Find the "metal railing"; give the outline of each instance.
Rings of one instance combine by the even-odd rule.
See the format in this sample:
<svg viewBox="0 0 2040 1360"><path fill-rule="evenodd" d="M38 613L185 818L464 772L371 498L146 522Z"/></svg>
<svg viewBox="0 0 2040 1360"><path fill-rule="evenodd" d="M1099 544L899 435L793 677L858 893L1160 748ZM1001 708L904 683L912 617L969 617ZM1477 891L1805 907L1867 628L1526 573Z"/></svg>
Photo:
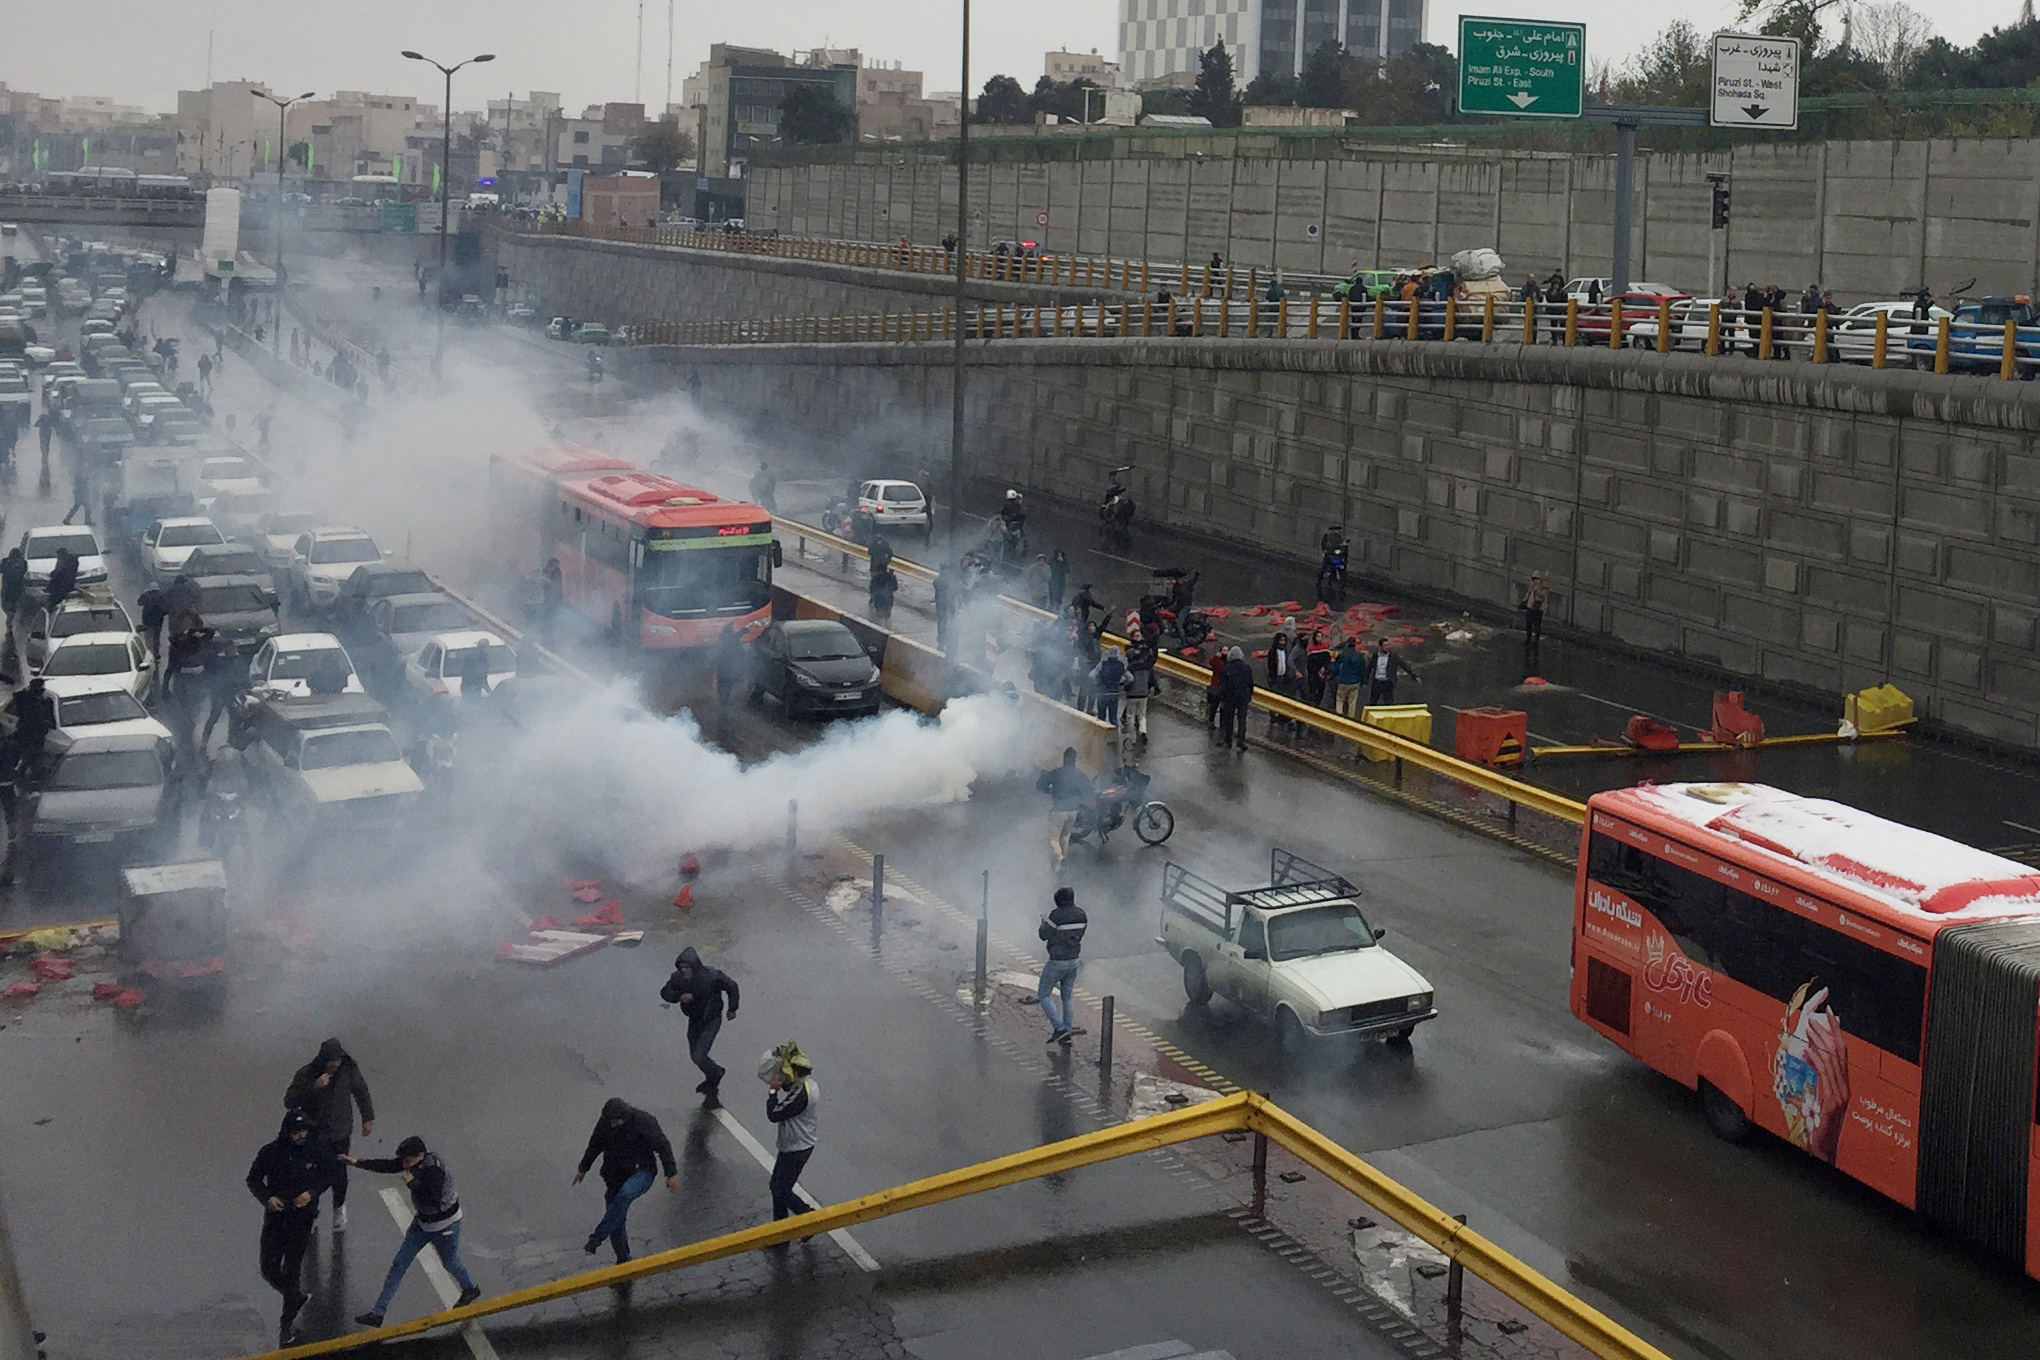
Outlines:
<svg viewBox="0 0 2040 1360"><path fill-rule="evenodd" d="M1645 309L1585 305L1574 299L1561 306L1494 297L1443 301L1288 299L1254 301L1194 296L1161 300L1067 304L987 304L964 314L965 337L974 340L1099 337L1347 340L1380 339L1689 353L1995 376L2010 381L2040 375L2040 325L1974 323L1943 317L1920 321L1881 312L1869 317L1733 308L1717 303L1679 309L1669 302ZM668 345L903 343L953 340L956 313L943 309L629 324L617 330L628 343Z"/></svg>
<svg viewBox="0 0 2040 1360"><path fill-rule="evenodd" d="M1665 1354L1504 1249L1260 1096L1243 1092L1040 1146L778 1220L391 1325L261 1354L248 1360L292 1360L344 1352L707 1263L1080 1168L1226 1134L1255 1136L1257 1177L1265 1173L1265 1147L1279 1146L1432 1247L1601 1360L1668 1360Z"/></svg>

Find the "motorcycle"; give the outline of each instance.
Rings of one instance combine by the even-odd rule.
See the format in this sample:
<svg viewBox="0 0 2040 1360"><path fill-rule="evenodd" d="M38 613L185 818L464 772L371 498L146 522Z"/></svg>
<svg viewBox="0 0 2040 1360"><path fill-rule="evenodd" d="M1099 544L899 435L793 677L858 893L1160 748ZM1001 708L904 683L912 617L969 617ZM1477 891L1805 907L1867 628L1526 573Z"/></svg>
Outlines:
<svg viewBox="0 0 2040 1360"><path fill-rule="evenodd" d="M1130 813L1136 836L1147 846L1161 845L1174 830L1174 815L1164 802L1146 798L1152 778L1132 766L1123 765L1112 771L1107 782L1078 810L1071 836L1073 844L1095 835L1101 848L1107 843L1110 833L1124 824Z"/></svg>
<svg viewBox="0 0 2040 1360"><path fill-rule="evenodd" d="M1115 482L1099 507L1100 532L1103 536L1122 545L1130 542L1130 527L1135 517L1136 509L1132 496Z"/></svg>
<svg viewBox="0 0 2040 1360"><path fill-rule="evenodd" d="M245 811L239 792L224 790L212 790L207 793L200 809L198 832L201 844L216 857L224 858L243 837L243 819Z"/></svg>

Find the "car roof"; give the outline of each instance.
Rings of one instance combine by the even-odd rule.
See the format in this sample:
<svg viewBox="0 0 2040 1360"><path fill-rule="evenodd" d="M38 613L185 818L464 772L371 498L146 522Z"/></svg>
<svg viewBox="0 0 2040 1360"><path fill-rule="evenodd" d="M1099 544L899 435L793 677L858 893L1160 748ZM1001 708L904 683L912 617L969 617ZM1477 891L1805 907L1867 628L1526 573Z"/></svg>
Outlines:
<svg viewBox="0 0 2040 1360"><path fill-rule="evenodd" d="M52 734L49 740L62 754L87 754L124 751L155 751L162 742L160 737L147 733L95 733L90 726L83 729L64 729Z"/></svg>
<svg viewBox="0 0 2040 1360"><path fill-rule="evenodd" d="M907 486L919 489L918 484L906 479L871 478L865 480L865 485L884 486Z"/></svg>
<svg viewBox="0 0 2040 1360"><path fill-rule="evenodd" d="M245 585L268 590L271 579L265 574L260 575L249 573L219 573L193 577L191 583L202 590L208 586Z"/></svg>
<svg viewBox="0 0 2040 1360"><path fill-rule="evenodd" d="M785 633L819 633L835 629L839 629L845 632L851 631L839 620L829 619L798 619L782 622L781 627Z"/></svg>
<svg viewBox="0 0 2040 1360"><path fill-rule="evenodd" d="M378 575L396 574L410 572L423 572L422 568L407 560L386 558L375 562L361 564L350 576L350 580L357 576L368 578Z"/></svg>
<svg viewBox="0 0 2040 1360"><path fill-rule="evenodd" d="M75 634L50 641L50 650L93 644L123 645L136 635L131 631L119 631L102 630Z"/></svg>
<svg viewBox="0 0 2040 1360"><path fill-rule="evenodd" d="M367 538L371 537L367 532L355 527L343 525L327 525L315 528L309 531L314 537L354 537Z"/></svg>
<svg viewBox="0 0 2040 1360"><path fill-rule="evenodd" d="M318 649L344 649L339 639L331 633L307 632L280 635L270 640L279 649L313 650Z"/></svg>
<svg viewBox="0 0 2040 1360"><path fill-rule="evenodd" d="M459 602L443 592L433 591L429 592L407 592L384 596L376 602L378 607L386 605L394 609L401 606L443 602L459 605Z"/></svg>
<svg viewBox="0 0 2040 1360"><path fill-rule="evenodd" d="M155 522L162 527L193 527L203 525L217 528L209 516L181 516L161 519Z"/></svg>
<svg viewBox="0 0 2040 1360"><path fill-rule="evenodd" d="M470 629L441 632L430 635L430 641L449 649L465 649L474 647L485 640L493 647L508 647L508 643L498 635L488 630L476 630Z"/></svg>

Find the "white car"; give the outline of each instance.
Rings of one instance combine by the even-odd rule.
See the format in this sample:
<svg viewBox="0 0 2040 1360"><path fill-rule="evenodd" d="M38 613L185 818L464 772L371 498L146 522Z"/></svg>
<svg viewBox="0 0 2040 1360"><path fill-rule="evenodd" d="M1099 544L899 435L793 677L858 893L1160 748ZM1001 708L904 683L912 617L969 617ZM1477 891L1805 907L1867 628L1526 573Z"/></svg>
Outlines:
<svg viewBox="0 0 2040 1360"><path fill-rule="evenodd" d="M489 648L488 688L492 693L502 682L515 678L517 654L496 634L479 629L436 634L405 661L406 691L415 699L458 698L462 696L461 669L472 654L485 642Z"/></svg>
<svg viewBox="0 0 2040 1360"><path fill-rule="evenodd" d="M288 590L295 609L330 609L338 600L343 583L364 563L380 561L383 556L372 538L360 529L343 526L325 526L298 535L285 569Z"/></svg>
<svg viewBox="0 0 2040 1360"><path fill-rule="evenodd" d="M167 393L144 394L130 411L130 420L137 430L145 432L152 428L161 418L188 411L183 402L175 396Z"/></svg>
<svg viewBox="0 0 2040 1360"><path fill-rule="evenodd" d="M201 461L196 476L199 489L197 493L201 498L210 498L230 494L249 494L263 492L264 484L254 465L244 458L232 455L208 457Z"/></svg>
<svg viewBox="0 0 2040 1360"><path fill-rule="evenodd" d="M74 594L52 611L39 596L25 596L13 624L13 642L22 664L30 674L40 667L53 640L83 633L135 632L132 620L125 609L104 588Z"/></svg>
<svg viewBox="0 0 2040 1360"><path fill-rule="evenodd" d="M925 543L931 532L931 519L927 500L919 486L911 481L880 479L863 483L859 490L858 511L871 515L876 528L882 531L903 528L919 529Z"/></svg>
<svg viewBox="0 0 2040 1360"><path fill-rule="evenodd" d="M291 509L276 509L263 516L256 526L253 543L273 572L283 572L288 568L294 546L301 535L318 527L321 518L315 512Z"/></svg>
<svg viewBox="0 0 2040 1360"><path fill-rule="evenodd" d="M342 693L362 694L365 690L350 656L339 639L328 633L300 633L282 635L264 642L250 663L249 678L251 688L300 697L311 695L310 679L322 667L337 663L345 668L346 678Z"/></svg>
<svg viewBox="0 0 2040 1360"><path fill-rule="evenodd" d="M42 343L33 343L25 346L23 351L24 357L31 366L41 367L55 362L58 351L54 348Z"/></svg>
<svg viewBox="0 0 2040 1360"><path fill-rule="evenodd" d="M150 736L169 742L173 736L164 724L150 715L141 702L117 678L93 681L81 681L68 692L59 694L55 701L56 726L60 730L80 735L107 736Z"/></svg>
<svg viewBox="0 0 2040 1360"><path fill-rule="evenodd" d="M95 534L89 527L57 525L33 528L25 532L19 544L29 564L28 583L34 586L46 586L59 549L69 549L79 560L77 581L80 586L104 582L109 578L106 562Z"/></svg>
<svg viewBox="0 0 2040 1360"><path fill-rule="evenodd" d="M144 533L142 539L142 556L145 567L159 583L168 583L180 572L194 548L223 543L227 540L210 518L181 516L155 521Z"/></svg>
<svg viewBox="0 0 2040 1360"><path fill-rule="evenodd" d="M113 682L139 700L147 701L154 689L155 663L141 639L133 633L105 632L78 634L53 641L38 673L48 693L61 696L97 689L102 682Z"/></svg>

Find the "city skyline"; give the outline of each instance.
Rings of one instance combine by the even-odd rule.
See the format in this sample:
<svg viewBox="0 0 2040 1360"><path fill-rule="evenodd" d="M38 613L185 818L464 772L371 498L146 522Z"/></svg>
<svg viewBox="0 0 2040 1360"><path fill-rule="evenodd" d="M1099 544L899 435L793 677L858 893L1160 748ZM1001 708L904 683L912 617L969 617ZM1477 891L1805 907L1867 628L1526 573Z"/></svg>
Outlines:
<svg viewBox="0 0 2040 1360"><path fill-rule="evenodd" d="M262 80L281 88L437 95L397 50L407 45L450 62L486 50L498 54L494 66L456 79L455 109L478 109L512 91L559 90L565 106L640 101L656 111L667 101L667 7L653 0L601 0L575 9L575 42L565 44L553 32L559 12L534 0L501 0L492 6L440 6L424 12L386 0L358 0L343 13L302 11L280 24L274 9L248 0L218 0L198 19L177 5L159 9L90 1L45 14L34 41L0 56L0 83L52 97L99 97L161 113L174 111L177 91L204 87L210 34L212 80ZM818 0L796 0L768 11L727 13L698 0L673 0L672 92L674 100L715 41L794 51L815 47L856 48L868 58L924 71L929 91L953 90L958 82L954 0L902 0L882 19L849 15ZM1682 17L1704 31L1731 26L1735 0L1685 0L1651 7L1609 0L1432 0L1424 41L1454 47L1460 13L1586 22L1589 59L1619 65L1672 21ZM973 15L972 92L991 74L1008 74L1031 87L1049 49L1090 50L1116 61L1121 0L1045 0L1023 12L979 8ZM1962 44L2018 17L2019 0L1984 0L1957 13L1929 12L1937 34ZM112 49L94 39L115 22L126 38ZM644 24L643 68L634 72L639 12Z"/></svg>

